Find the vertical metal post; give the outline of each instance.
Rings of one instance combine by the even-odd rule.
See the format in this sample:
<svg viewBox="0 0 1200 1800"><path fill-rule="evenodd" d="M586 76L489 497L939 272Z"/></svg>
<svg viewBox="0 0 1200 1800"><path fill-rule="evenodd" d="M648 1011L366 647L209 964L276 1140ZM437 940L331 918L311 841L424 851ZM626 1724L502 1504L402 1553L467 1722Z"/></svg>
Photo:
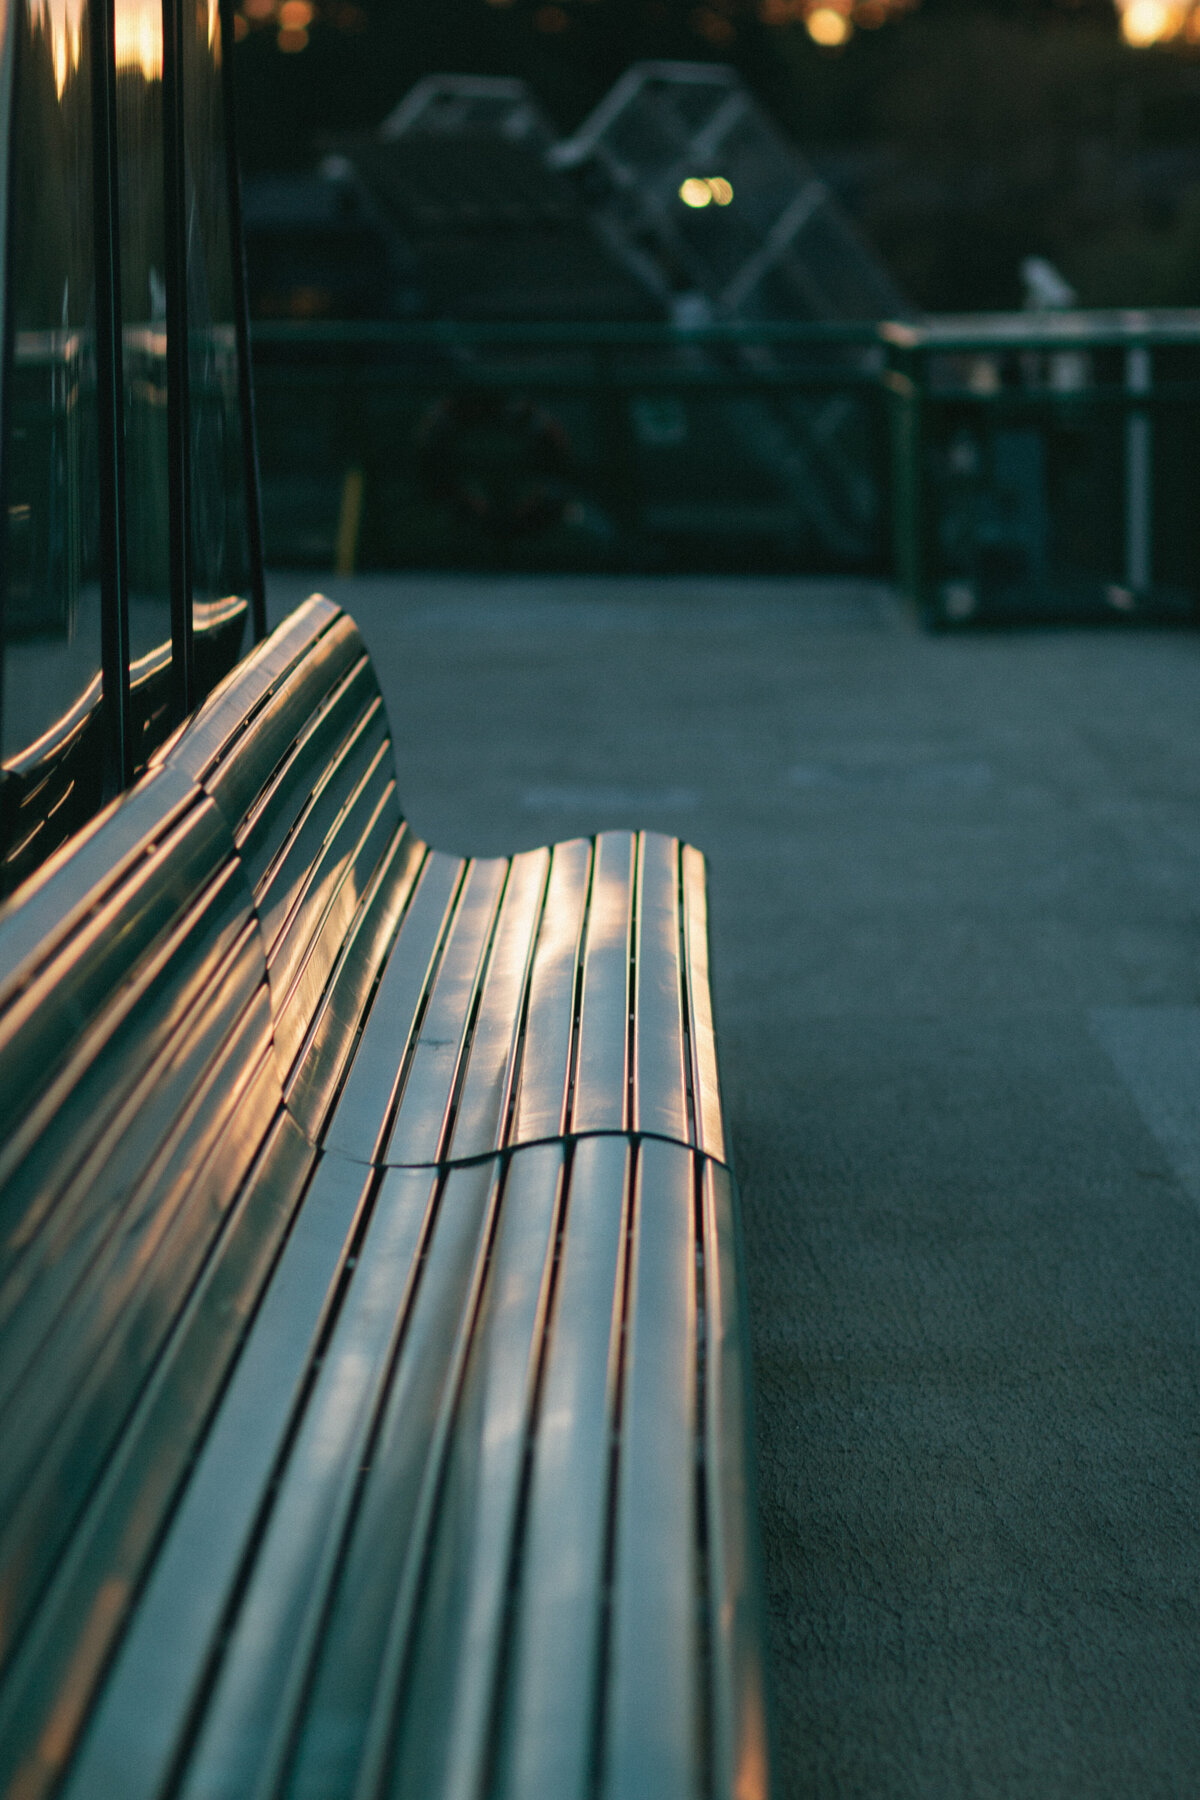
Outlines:
<svg viewBox="0 0 1200 1800"><path fill-rule="evenodd" d="M185 718L195 705L195 689L192 622L191 467L187 282L188 218L187 208L183 54L184 6L181 0L162 0L163 36L163 106L167 361L167 409L170 589L172 640L172 712L175 723Z"/></svg>
<svg viewBox="0 0 1200 1800"><path fill-rule="evenodd" d="M1135 595L1145 593L1152 582L1152 426L1148 410L1134 407L1127 411L1125 437L1126 494L1125 570L1126 582ZM1146 344L1128 348L1125 358L1125 387L1129 395L1148 395L1152 384L1151 350Z"/></svg>
<svg viewBox="0 0 1200 1800"><path fill-rule="evenodd" d="M256 433L250 340L250 325L240 170L237 149L233 63L234 42L233 0L219 0L222 90L224 122L237 361L250 572L252 623L256 643L267 635L267 623L260 478Z"/></svg>
<svg viewBox="0 0 1200 1800"><path fill-rule="evenodd" d="M928 368L910 327L883 327L887 364L882 377L889 417L891 471L892 549L895 582L914 610L927 619L935 617L936 611L926 558L925 430Z"/></svg>
<svg viewBox="0 0 1200 1800"><path fill-rule="evenodd" d="M11 4L0 16L0 121L5 122L5 130L0 133L0 449L8 449L7 410L3 403L9 394L13 347L11 312L8 303L11 274L10 227L14 154L13 137L16 117L14 67L17 24ZM7 488L7 458L0 455L0 734L3 726L4 654L5 644L5 601L8 577ZM0 769L0 787L6 780ZM5 810L0 803L0 818Z"/></svg>
<svg viewBox="0 0 1200 1800"><path fill-rule="evenodd" d="M124 397L121 322L114 6L112 0L92 0L89 23L93 125L93 176L101 617L101 656L109 768L105 787L111 792L128 785L134 772L129 680L130 653L125 492Z"/></svg>

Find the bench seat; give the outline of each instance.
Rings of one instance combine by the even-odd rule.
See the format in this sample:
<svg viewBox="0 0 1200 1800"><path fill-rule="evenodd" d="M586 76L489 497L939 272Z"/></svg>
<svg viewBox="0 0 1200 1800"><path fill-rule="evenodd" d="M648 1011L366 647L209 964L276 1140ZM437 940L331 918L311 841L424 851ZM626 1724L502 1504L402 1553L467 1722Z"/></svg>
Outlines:
<svg viewBox="0 0 1200 1800"><path fill-rule="evenodd" d="M0 1793L12 1800L211 1800L554 1795L669 1800L768 1791L736 1192L727 1163L708 984L703 859L655 834L615 833L497 860L432 853L399 816L386 715L356 629L329 602L311 601L232 674L127 796L47 865L0 917Z"/></svg>

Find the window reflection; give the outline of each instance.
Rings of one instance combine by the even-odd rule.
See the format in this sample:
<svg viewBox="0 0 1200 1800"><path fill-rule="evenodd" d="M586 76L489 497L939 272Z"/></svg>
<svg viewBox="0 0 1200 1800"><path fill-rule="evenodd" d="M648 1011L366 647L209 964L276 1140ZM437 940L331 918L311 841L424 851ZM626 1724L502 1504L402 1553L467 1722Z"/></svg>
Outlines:
<svg viewBox="0 0 1200 1800"><path fill-rule="evenodd" d="M113 0L110 69L94 61L104 43L100 0L9 0L16 43L8 233L10 365L4 394L5 550L0 616L0 896L92 816L118 778L113 710L121 695L104 693L103 658L123 651L116 527L122 523L128 606L129 721L135 772L171 728L181 703L196 703L237 659L245 638L252 578L228 168L218 0L181 0L181 59L173 71L161 0ZM104 143L115 126L115 208L124 477L100 451L100 413L113 397L98 381L97 318L97 266L107 269L108 239L98 260L95 230L108 230L108 183L94 180L93 142ZM173 661L172 628L181 644L186 621L174 611L189 580L191 663L186 679ZM124 493L123 522L101 512L101 483L111 498Z"/></svg>
<svg viewBox="0 0 1200 1800"><path fill-rule="evenodd" d="M7 528L3 686L0 701L0 849L3 859L0 887L6 891L97 808L103 777L96 411L90 11L86 0L27 0L14 15L21 83L14 105L10 273L13 349L6 413Z"/></svg>
<svg viewBox="0 0 1200 1800"><path fill-rule="evenodd" d="M163 161L163 45L161 0L115 0L116 110L126 485L126 514L132 721L135 765L141 765L170 726L171 582L169 519L166 248Z"/></svg>
<svg viewBox="0 0 1200 1800"><path fill-rule="evenodd" d="M250 584L250 561L239 403L234 283L221 77L221 38L217 0L186 0L183 56L189 351L193 611L197 684L203 692L239 655Z"/></svg>
<svg viewBox="0 0 1200 1800"><path fill-rule="evenodd" d="M118 73L137 71L146 83L161 81L163 66L163 41L161 0L118 0L114 16L114 48Z"/></svg>

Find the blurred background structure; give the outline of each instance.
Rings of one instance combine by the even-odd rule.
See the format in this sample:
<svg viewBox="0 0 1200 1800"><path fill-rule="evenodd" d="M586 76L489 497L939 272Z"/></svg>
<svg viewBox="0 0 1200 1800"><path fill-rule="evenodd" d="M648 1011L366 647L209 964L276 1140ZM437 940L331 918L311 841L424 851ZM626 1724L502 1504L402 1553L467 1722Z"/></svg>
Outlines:
<svg viewBox="0 0 1200 1800"><path fill-rule="evenodd" d="M993 310L1021 304L1020 262L1031 253L1045 256L1063 271L1085 306L1183 305L1200 302L1200 144L1197 133L1200 9L1184 0L828 0L465 0L453 7L417 0L400 7L376 0L242 0L242 145L250 170L311 167L322 135L377 126L416 82L433 71L522 78L559 135L571 136L633 63L648 60L721 61L734 67L781 130L802 149L868 235L912 303L930 311Z"/></svg>
<svg viewBox="0 0 1200 1800"><path fill-rule="evenodd" d="M1187 487L1200 352L1200 10L1167 0L718 0L696 7L643 0L474 0L453 9L310 0L245 0L236 16L267 555L278 565L335 569L425 567L594 572L700 570L898 575L924 616L942 625L996 617L1190 617L1196 537ZM916 329L933 317L942 354L915 350L880 324Z"/></svg>

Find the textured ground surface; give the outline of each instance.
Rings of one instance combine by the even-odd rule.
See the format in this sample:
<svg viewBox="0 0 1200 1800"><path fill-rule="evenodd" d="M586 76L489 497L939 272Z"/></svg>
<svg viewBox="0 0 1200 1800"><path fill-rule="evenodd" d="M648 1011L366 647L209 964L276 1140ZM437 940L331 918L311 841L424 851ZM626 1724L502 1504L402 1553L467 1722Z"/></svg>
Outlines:
<svg viewBox="0 0 1200 1800"><path fill-rule="evenodd" d="M357 616L380 670L394 727L405 808L421 832L442 848L497 853L606 826L642 824L684 834L710 855L723 1063L746 1216L758 1390L761 1492L783 1797L1187 1796L1200 1791L1200 643L1183 635L1053 631L929 640L876 588L780 582L369 578L325 585ZM313 585L288 575L272 584L276 613Z"/></svg>

